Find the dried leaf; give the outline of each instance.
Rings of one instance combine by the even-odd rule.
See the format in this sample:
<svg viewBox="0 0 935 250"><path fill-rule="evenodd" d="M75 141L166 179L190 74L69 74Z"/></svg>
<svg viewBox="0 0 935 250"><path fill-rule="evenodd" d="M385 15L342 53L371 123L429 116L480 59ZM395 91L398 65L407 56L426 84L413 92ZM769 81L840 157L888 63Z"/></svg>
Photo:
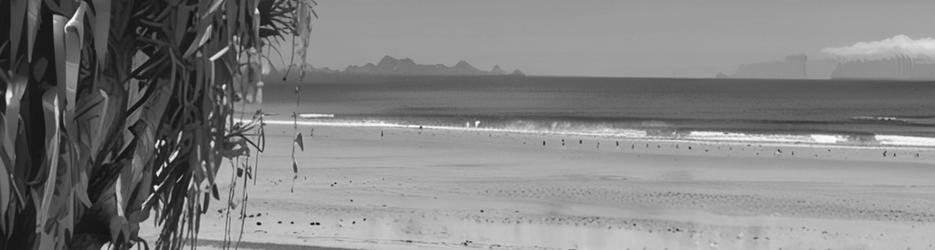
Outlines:
<svg viewBox="0 0 935 250"><path fill-rule="evenodd" d="M212 194L215 199L219 199L219 192L216 184L212 184L211 189L212 187Z"/></svg>
<svg viewBox="0 0 935 250"><path fill-rule="evenodd" d="M294 143L298 145L301 150L304 151L304 144L303 140L302 135L301 133L298 133L295 138L294 141Z"/></svg>

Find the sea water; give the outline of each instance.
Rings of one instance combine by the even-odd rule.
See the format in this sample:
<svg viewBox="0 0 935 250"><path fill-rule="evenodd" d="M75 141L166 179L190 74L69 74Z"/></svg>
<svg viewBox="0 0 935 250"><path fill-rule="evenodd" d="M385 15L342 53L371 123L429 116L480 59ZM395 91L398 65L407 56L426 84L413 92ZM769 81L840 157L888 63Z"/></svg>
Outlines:
<svg viewBox="0 0 935 250"><path fill-rule="evenodd" d="M314 77L299 84L299 104L296 108L295 82L266 84L263 111L282 115L267 117L268 123L292 123L291 113L297 113L302 124L321 126L370 126L566 134L632 138L716 141L908 146L935 147L935 82L840 80L689 79L649 78L523 77L501 76L465 77L415 76L333 76Z"/></svg>

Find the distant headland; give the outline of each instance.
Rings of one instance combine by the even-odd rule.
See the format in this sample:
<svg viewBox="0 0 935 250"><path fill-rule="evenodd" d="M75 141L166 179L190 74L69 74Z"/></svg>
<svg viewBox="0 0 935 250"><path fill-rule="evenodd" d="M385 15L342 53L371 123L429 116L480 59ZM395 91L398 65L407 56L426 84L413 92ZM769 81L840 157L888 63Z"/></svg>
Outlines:
<svg viewBox="0 0 935 250"><path fill-rule="evenodd" d="M504 75L523 76L525 75L521 70L516 69L511 72L506 71L498 65L493 66L490 70L482 70L477 68L464 60L459 61L454 66L449 66L442 64L418 64L413 59L407 58L399 59L386 55L376 63L367 63L363 65L352 65L348 66L343 70L324 68L313 68L306 72L315 75L369 75L378 76L382 75L393 76L491 76ZM270 75L275 76L282 73L271 72Z"/></svg>

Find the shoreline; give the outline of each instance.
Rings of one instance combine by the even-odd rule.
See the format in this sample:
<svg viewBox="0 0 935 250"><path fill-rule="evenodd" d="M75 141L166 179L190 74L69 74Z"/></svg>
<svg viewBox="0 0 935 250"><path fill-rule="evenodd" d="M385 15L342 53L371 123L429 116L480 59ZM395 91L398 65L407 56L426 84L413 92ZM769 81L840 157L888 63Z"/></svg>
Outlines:
<svg viewBox="0 0 935 250"><path fill-rule="evenodd" d="M731 145L740 146L750 144L778 147L810 147L856 149L882 149L895 148L915 150L935 150L935 137L926 137L895 135L873 135L878 139L877 144L829 143L793 141L784 142L772 140L748 140L740 139L736 140L716 139L704 139L657 137L644 135L640 136L631 136L615 134L576 132L565 132L559 131L553 132L529 130L509 130L493 128L468 127L383 123L339 122L327 122L300 120L295 124L305 127L316 127L368 128L429 130L476 132L549 136L568 136L589 137L594 139L619 140L663 143L668 142L674 142L719 145ZM914 145L903 145L880 142L898 140L897 138L905 140L924 140L924 142ZM281 120L264 120L265 125L293 125L293 121ZM827 140L832 140L842 135L815 133L817 134L807 134L813 138L822 137ZM742 135L742 133L711 131L695 131L693 132L708 134ZM750 136L763 136L763 134L746 134ZM806 135L778 134L802 137Z"/></svg>

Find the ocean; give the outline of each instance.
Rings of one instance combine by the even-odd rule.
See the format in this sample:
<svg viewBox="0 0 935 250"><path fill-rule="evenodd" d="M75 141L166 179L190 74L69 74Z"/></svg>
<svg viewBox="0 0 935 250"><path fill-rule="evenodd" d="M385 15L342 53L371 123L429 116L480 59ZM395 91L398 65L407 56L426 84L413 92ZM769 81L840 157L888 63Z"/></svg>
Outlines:
<svg viewBox="0 0 935 250"><path fill-rule="evenodd" d="M299 113L302 124L325 126L372 126L493 131L603 136L637 139L667 139L712 141L832 144L867 146L883 145L935 147L935 82L841 80L692 79L654 78L532 77L489 76L316 76L300 85L300 102L297 108L293 82L265 84L262 109L272 115L266 118L268 123L292 123L292 112Z"/></svg>

